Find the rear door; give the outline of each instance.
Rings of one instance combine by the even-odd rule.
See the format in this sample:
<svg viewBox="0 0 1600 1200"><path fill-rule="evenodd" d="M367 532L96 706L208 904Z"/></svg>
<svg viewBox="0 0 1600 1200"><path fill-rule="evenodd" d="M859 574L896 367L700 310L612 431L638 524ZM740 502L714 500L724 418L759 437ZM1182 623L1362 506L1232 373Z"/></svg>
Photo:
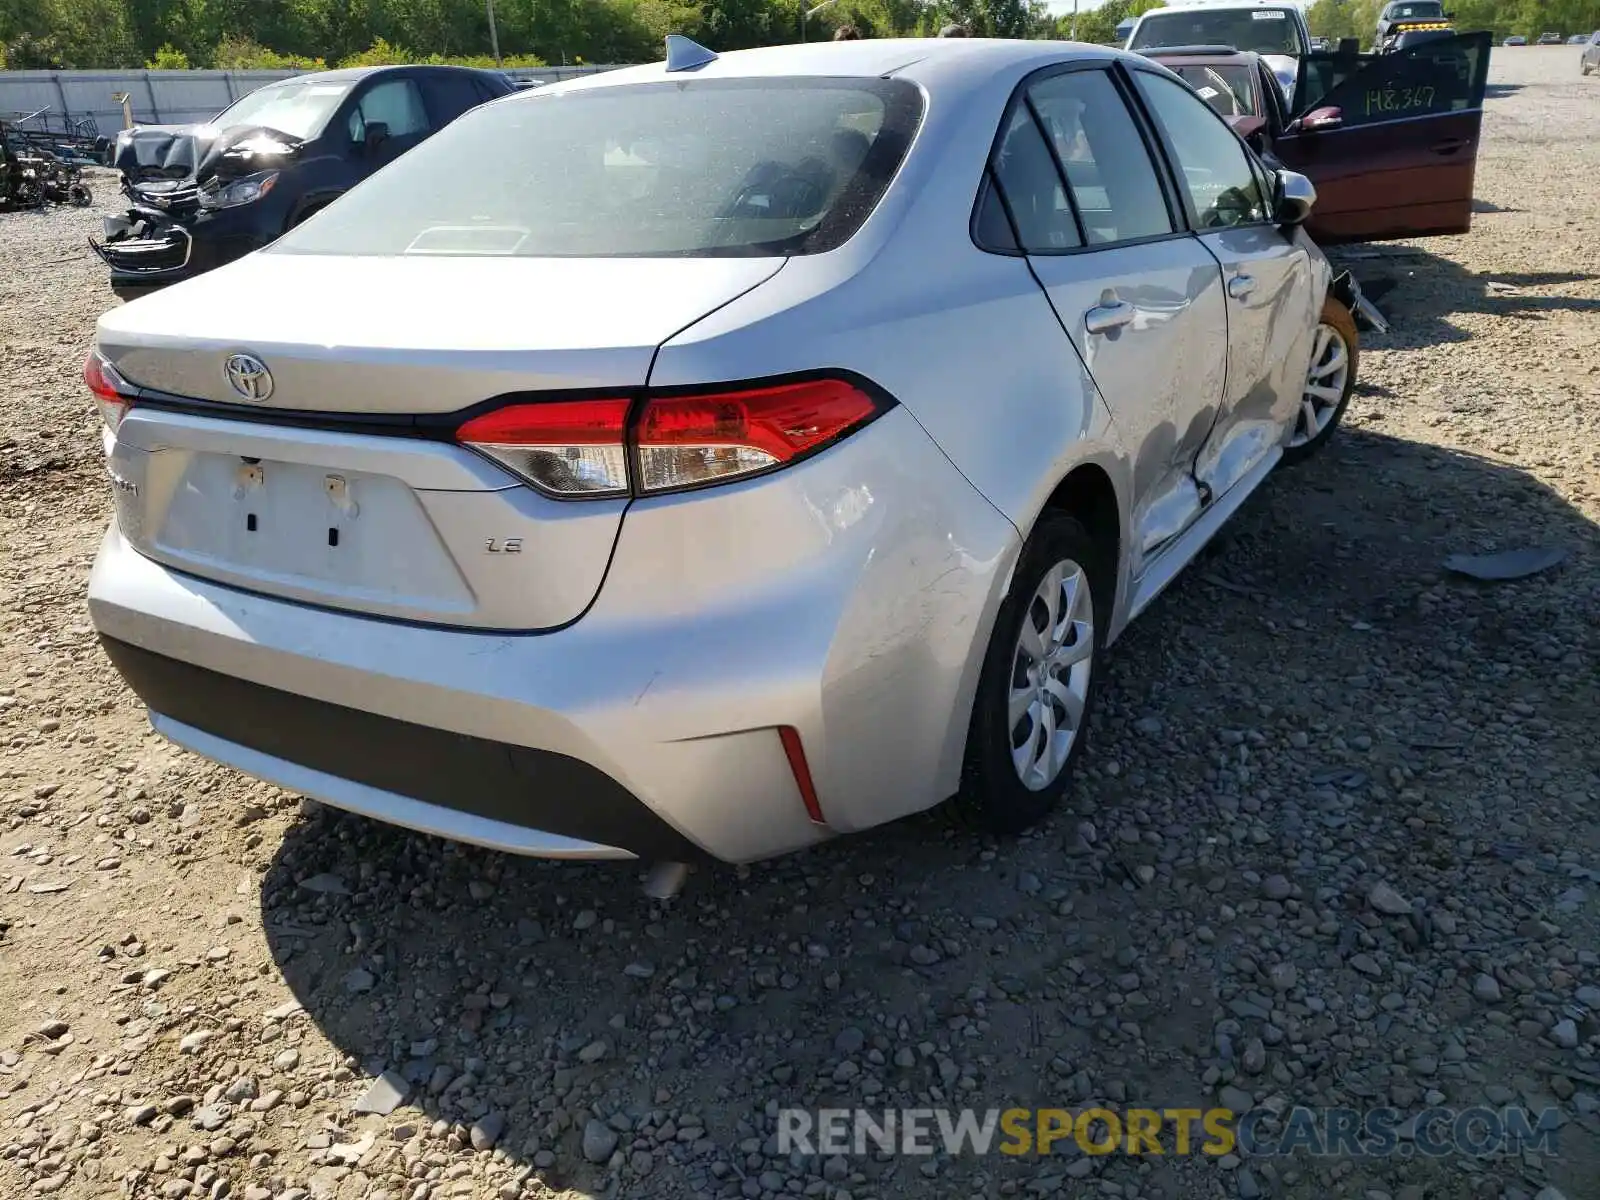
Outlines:
<svg viewBox="0 0 1600 1200"><path fill-rule="evenodd" d="M1201 242L1222 267L1227 299L1227 364L1225 390L1214 427L1199 454L1193 471L1204 493L1222 496L1276 450L1297 410L1316 320L1309 251L1272 221L1271 190L1264 170L1217 113L1187 87L1151 70L1134 69L1132 74L1176 174L1189 221Z"/></svg>
<svg viewBox="0 0 1600 1200"><path fill-rule="evenodd" d="M1221 403L1226 353L1226 315L1221 273L1216 260L1186 231L1181 211L1161 179L1147 131L1129 108L1121 81L1107 69L1069 67L1032 77L1012 104L994 164L1002 198L1036 277L1102 394L1120 434L1134 453L1133 558L1136 576L1144 559L1185 529L1205 505L1191 469Z"/></svg>
<svg viewBox="0 0 1600 1200"><path fill-rule="evenodd" d="M355 98L347 122L347 131L356 151L356 163L361 174L368 174L410 150L431 134L435 126L428 113L419 84L413 76L385 74L364 85ZM373 151L363 151L370 129L380 124L386 128L386 135Z"/></svg>
<svg viewBox="0 0 1600 1200"><path fill-rule="evenodd" d="M1309 177L1317 187L1318 199L1306 228L1323 245L1468 232L1470 228L1476 157L1480 140L1491 36L1485 32L1457 36L1382 55L1313 54L1302 60L1296 92L1297 119L1275 140L1273 152L1284 165Z"/></svg>
<svg viewBox="0 0 1600 1200"><path fill-rule="evenodd" d="M467 111L484 102L485 96L475 76L467 71L441 70L426 74L419 79L434 129L442 128Z"/></svg>

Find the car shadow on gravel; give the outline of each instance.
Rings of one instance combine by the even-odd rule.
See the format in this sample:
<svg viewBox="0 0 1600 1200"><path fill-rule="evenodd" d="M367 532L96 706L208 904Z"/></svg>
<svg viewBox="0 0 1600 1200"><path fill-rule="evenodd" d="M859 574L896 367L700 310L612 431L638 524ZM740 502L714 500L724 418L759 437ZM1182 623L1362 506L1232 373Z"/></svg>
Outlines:
<svg viewBox="0 0 1600 1200"><path fill-rule="evenodd" d="M1485 274L1473 273L1452 260L1411 245L1387 244L1336 250L1330 256L1342 267L1349 267L1367 295L1373 297L1393 328L1381 344L1385 348L1447 344L1470 340L1473 334L1455 319L1468 314L1523 320L1541 320L1559 313L1600 313L1600 296L1571 294L1578 285L1592 284L1600 275L1571 271L1537 271Z"/></svg>
<svg viewBox="0 0 1600 1200"><path fill-rule="evenodd" d="M1067 809L1032 836L1002 843L964 831L936 812L770 863L701 871L668 903L643 897L636 865L539 863L419 836L316 806L289 828L260 887L262 923L272 956L305 1014L344 1056L343 1092L321 1103L333 1141L409 1140L417 1129L496 1153L553 1184L633 1195L754 1195L783 1190L790 1173L890 1198L946 1193L907 1158L782 1165L769 1141L777 1107L864 1104L1062 1105L1098 1098L1198 1107L1212 1094L1201 1077L1249 1082L1213 1030L1219 1003L1233 1007L1236 1042L1263 1035L1269 962L1296 964L1303 984L1274 970L1281 988L1367 991L1340 961L1360 947L1426 975L1517 950L1511 930L1485 924L1467 941L1371 921L1354 881L1375 865L1413 887L1496 886L1525 897L1569 882L1481 849L1514 843L1600 856L1600 840L1554 798L1499 824L1467 747L1516 732L1544 757L1520 787L1593 775L1599 609L1600 529L1526 473L1483 458L1352 428L1309 465L1277 475L1114 649L1091 741ZM1294 1103L1368 1105L1358 1080L1398 1060L1407 1027L1381 1040L1338 1002L1337 1037L1282 1077ZM1442 573L1444 556L1535 544L1568 548L1565 565L1523 582L1479 586ZM1288 862L1296 884L1338 919L1250 936L1227 925L1229 911L1261 914L1262 877ZM1153 1177L1116 1158L1094 1160L1093 1173L1179 1195L1178 1177L1213 1164L1167 1160ZM401 1079L406 1102L384 1121L351 1109L383 1071ZM1450 1162L1418 1159L1342 1179L1424 1183L1452 1177ZM1460 987L1436 995L1428 1024L1482 1021ZM1036 1161L985 1161L985 1194L1039 1174ZM1484 1070L1508 1080L1522 1067L1514 1040ZM1574 1134L1575 1172L1595 1164L1592 1134ZM1353 857L1335 868L1320 850L1333 843Z"/></svg>

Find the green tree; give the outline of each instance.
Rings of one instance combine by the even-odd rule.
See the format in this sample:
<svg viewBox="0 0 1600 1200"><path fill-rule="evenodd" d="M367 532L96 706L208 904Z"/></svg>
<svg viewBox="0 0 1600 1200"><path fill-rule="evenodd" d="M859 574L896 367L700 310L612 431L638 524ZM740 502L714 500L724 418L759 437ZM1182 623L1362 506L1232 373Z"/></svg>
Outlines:
<svg viewBox="0 0 1600 1200"><path fill-rule="evenodd" d="M159 47L152 58L146 62L146 68L154 70L188 70L191 66L187 54L168 43Z"/></svg>

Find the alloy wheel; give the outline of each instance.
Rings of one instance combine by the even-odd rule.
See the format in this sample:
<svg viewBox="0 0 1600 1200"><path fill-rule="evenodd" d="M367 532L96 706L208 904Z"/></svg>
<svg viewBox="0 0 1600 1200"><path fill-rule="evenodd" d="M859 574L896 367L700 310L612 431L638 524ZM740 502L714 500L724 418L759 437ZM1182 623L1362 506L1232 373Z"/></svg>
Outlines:
<svg viewBox="0 0 1600 1200"><path fill-rule="evenodd" d="M1094 647L1094 607L1088 577L1078 563L1066 558L1045 573L1026 610L1013 655L1008 704L1013 765L1022 784L1033 792L1045 789L1058 779L1080 734L1090 686Z"/></svg>
<svg viewBox="0 0 1600 1200"><path fill-rule="evenodd" d="M1316 328L1313 351L1294 432L1289 444L1291 448L1305 445L1317 437L1331 422L1339 409L1349 378L1351 356L1343 334L1333 326L1323 323Z"/></svg>

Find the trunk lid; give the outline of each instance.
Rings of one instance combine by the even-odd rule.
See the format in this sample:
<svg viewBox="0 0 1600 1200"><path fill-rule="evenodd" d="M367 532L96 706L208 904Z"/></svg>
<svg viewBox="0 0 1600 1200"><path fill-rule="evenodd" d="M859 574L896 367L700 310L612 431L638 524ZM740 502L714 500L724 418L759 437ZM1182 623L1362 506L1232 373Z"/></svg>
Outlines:
<svg viewBox="0 0 1600 1200"><path fill-rule="evenodd" d="M230 354L249 353L265 364L272 377L271 393L254 408L396 415L452 412L508 392L643 386L656 348L671 336L771 277L784 260L767 258L554 259L463 257L348 258L280 253L269 249L103 314L96 333L100 350L135 385L193 399L236 404L243 400L230 384L224 366Z"/></svg>
<svg viewBox="0 0 1600 1200"><path fill-rule="evenodd" d="M136 550L196 576L302 602L436 624L507 630L546 630L579 618L598 592L626 509L627 499L567 501L548 498L490 461L453 443L418 436L417 418L459 410L501 394L578 388L632 390L645 384L656 347L675 333L773 275L783 260L336 259L266 253L110 311L99 322L98 348L132 384L195 402L179 407L137 400L113 440L110 465L119 528ZM271 391L254 401L235 391L224 365L231 354L253 355L272 375ZM383 418L388 431L361 431L374 418Z"/></svg>

